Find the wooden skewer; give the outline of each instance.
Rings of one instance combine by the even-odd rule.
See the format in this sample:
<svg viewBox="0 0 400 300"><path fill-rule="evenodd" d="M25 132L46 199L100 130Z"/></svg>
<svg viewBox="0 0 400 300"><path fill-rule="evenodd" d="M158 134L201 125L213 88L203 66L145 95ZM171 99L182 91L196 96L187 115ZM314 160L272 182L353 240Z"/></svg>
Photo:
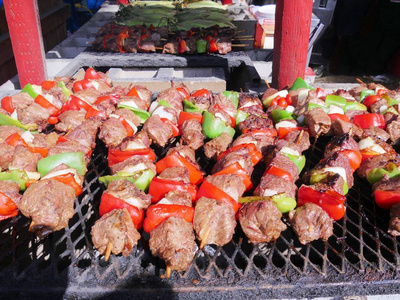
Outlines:
<svg viewBox="0 0 400 300"><path fill-rule="evenodd" d="M252 41L255 39L253 38L237 38L233 39L233 41Z"/></svg>
<svg viewBox="0 0 400 300"><path fill-rule="evenodd" d="M271 88L267 80L265 80L265 82L269 90Z"/></svg>
<svg viewBox="0 0 400 300"><path fill-rule="evenodd" d="M172 270L170 266L166 266L166 278L170 278L171 272Z"/></svg>
<svg viewBox="0 0 400 300"><path fill-rule="evenodd" d="M235 39L242 38L254 38L254 36L250 35L245 35L243 36L234 36Z"/></svg>
<svg viewBox="0 0 400 300"><path fill-rule="evenodd" d="M361 79L357 78L356 77L356 81L361 84L365 85L365 84Z"/></svg>
<svg viewBox="0 0 400 300"><path fill-rule="evenodd" d="M304 133L304 130L301 130L301 131L297 138L296 144L299 144L301 140Z"/></svg>
<svg viewBox="0 0 400 300"><path fill-rule="evenodd" d="M211 226L210 228L209 226L205 234L205 235L202 239L200 246L200 249L203 249L206 244L207 240L211 230Z"/></svg>
<svg viewBox="0 0 400 300"><path fill-rule="evenodd" d="M246 32L248 30L245 29L243 30L235 30L235 34L236 33Z"/></svg>
<svg viewBox="0 0 400 300"><path fill-rule="evenodd" d="M105 255L105 261L107 262L110 256L112 249L113 246L111 242L108 242Z"/></svg>
<svg viewBox="0 0 400 300"><path fill-rule="evenodd" d="M250 45L248 44L233 44L230 46L235 47L247 47Z"/></svg>

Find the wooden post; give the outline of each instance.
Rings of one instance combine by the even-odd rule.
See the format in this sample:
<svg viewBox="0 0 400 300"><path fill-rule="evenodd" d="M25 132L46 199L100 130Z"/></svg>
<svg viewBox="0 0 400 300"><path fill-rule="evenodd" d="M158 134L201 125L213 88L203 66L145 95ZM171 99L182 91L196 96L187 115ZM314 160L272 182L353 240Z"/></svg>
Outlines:
<svg viewBox="0 0 400 300"><path fill-rule="evenodd" d="M291 0L276 0L275 24L273 62L272 86L278 89L282 89L292 84L297 77L304 78L306 69L309 40L312 12L313 0L303 0L299 1Z"/></svg>
<svg viewBox="0 0 400 300"><path fill-rule="evenodd" d="M17 1L13 0L4 0L4 4L7 22L18 73L19 80L21 88L28 83L39 84L47 79L46 78L45 56L38 9L37 0L21 0Z"/></svg>

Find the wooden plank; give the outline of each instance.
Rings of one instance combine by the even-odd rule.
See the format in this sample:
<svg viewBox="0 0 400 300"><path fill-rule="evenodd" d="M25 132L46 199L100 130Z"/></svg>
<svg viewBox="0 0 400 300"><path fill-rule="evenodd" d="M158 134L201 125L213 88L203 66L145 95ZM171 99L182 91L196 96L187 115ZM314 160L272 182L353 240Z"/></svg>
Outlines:
<svg viewBox="0 0 400 300"><path fill-rule="evenodd" d="M275 21L274 49L273 58L272 86L281 89L292 84L297 77L304 78L306 69L309 38L313 4L313 0L304 0L300 1L286 0L277 0L276 4Z"/></svg>

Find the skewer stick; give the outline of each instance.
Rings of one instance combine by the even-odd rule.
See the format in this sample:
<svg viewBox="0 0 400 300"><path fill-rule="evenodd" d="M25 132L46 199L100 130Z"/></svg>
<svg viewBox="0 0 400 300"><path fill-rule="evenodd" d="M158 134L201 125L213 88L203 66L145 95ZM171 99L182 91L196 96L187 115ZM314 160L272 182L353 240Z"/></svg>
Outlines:
<svg viewBox="0 0 400 300"><path fill-rule="evenodd" d="M105 261L107 262L110 256L112 249L113 246L111 242L108 242L105 255Z"/></svg>
<svg viewBox="0 0 400 300"><path fill-rule="evenodd" d="M267 80L265 80L265 82L269 90L271 88Z"/></svg>
<svg viewBox="0 0 400 300"><path fill-rule="evenodd" d="M301 140L304 133L304 130L301 130L300 134L297 136L297 139L296 144L299 144Z"/></svg>
<svg viewBox="0 0 400 300"><path fill-rule="evenodd" d="M254 40L254 36L250 35L245 35L241 36L235 36L234 39L249 38L253 38Z"/></svg>
<svg viewBox="0 0 400 300"><path fill-rule="evenodd" d="M250 45L248 44L233 44L230 46L235 47L247 47Z"/></svg>
<svg viewBox="0 0 400 300"><path fill-rule="evenodd" d="M233 41L252 41L255 39L253 38L237 38L233 39Z"/></svg>
<svg viewBox="0 0 400 300"><path fill-rule="evenodd" d="M167 265L166 268L166 278L170 278L172 269L171 268L171 267Z"/></svg>
<svg viewBox="0 0 400 300"><path fill-rule="evenodd" d="M209 226L205 234L205 235L202 239L200 246L200 249L203 249L206 244L207 240L211 230L211 226L210 228Z"/></svg>
<svg viewBox="0 0 400 300"><path fill-rule="evenodd" d="M245 29L243 30L235 30L235 33L240 33L248 31Z"/></svg>
<svg viewBox="0 0 400 300"><path fill-rule="evenodd" d="M155 47L156 50L163 50L163 47Z"/></svg>
<svg viewBox="0 0 400 300"><path fill-rule="evenodd" d="M365 85L365 84L361 79L357 78L356 77L356 81L361 84Z"/></svg>

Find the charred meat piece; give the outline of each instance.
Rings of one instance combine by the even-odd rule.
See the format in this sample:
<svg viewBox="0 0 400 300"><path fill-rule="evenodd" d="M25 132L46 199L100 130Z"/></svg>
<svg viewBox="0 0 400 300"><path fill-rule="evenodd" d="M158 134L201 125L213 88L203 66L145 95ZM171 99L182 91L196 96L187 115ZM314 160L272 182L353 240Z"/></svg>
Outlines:
<svg viewBox="0 0 400 300"><path fill-rule="evenodd" d="M189 174L189 172L187 168L185 167L169 167L162 171L158 176L160 178L172 180L177 181L182 181L186 183L190 183Z"/></svg>
<svg viewBox="0 0 400 300"><path fill-rule="evenodd" d="M52 132L47 134L42 133L38 133L34 135L34 140L33 138L32 142L28 142L29 147L30 146L37 147L50 148L56 145L57 141L58 143L59 136L56 132Z"/></svg>
<svg viewBox="0 0 400 300"><path fill-rule="evenodd" d="M363 130L355 124L338 119L333 119L331 125L331 130L333 135L336 136L341 136L345 134L350 134L353 136L359 137L363 134Z"/></svg>
<svg viewBox="0 0 400 300"><path fill-rule="evenodd" d="M387 127L387 132L384 130L380 128L375 126L371 126L370 128L364 130L363 135L362 133L362 138L365 138L369 136L376 138L378 138L385 142L391 137L389 124Z"/></svg>
<svg viewBox="0 0 400 300"><path fill-rule="evenodd" d="M357 170L357 173L360 177L365 179L370 171L375 168L384 168L390 163L395 163L396 165L400 165L400 158L396 155L390 153L386 153L384 154L375 156L368 158L362 162L360 166Z"/></svg>
<svg viewBox="0 0 400 300"><path fill-rule="evenodd" d="M150 232L149 246L153 255L162 258L165 262L167 266L173 270L184 270L188 268L194 257L196 246L192 224L187 222L183 218L170 217Z"/></svg>
<svg viewBox="0 0 400 300"><path fill-rule="evenodd" d="M348 134L344 134L346 135L338 136L334 137L326 146L324 153L324 157L329 157L333 155L336 152L343 150L353 150L358 151L359 149L358 143Z"/></svg>
<svg viewBox="0 0 400 300"><path fill-rule="evenodd" d="M133 124L137 127L138 126L141 124L141 119L132 111L128 109L116 109L114 113L115 115L123 117L124 119Z"/></svg>
<svg viewBox="0 0 400 300"><path fill-rule="evenodd" d="M173 133L171 128L168 124L163 123L158 115L154 115L154 116L149 117L144 124L143 128L148 135L150 139L152 139L154 143L160 146L160 147L164 147L167 143L169 139L173 137Z"/></svg>
<svg viewBox="0 0 400 300"><path fill-rule="evenodd" d="M296 198L297 186L293 183L287 180L277 176L269 174L264 174L261 180L254 192L254 196L271 196L277 194L285 193L289 197Z"/></svg>
<svg viewBox="0 0 400 300"><path fill-rule="evenodd" d="M250 130L255 129L255 130L274 127L273 126L273 124L272 120L266 117L255 115L251 115L247 117L245 121L239 123L239 128L242 132L245 130Z"/></svg>
<svg viewBox="0 0 400 300"><path fill-rule="evenodd" d="M201 241L201 245L215 244L219 246L222 246L230 242L233 236L236 225L235 212L230 204L220 201L204 197L201 197L196 204L194 216L193 225L195 231L198 239Z"/></svg>
<svg viewBox="0 0 400 300"><path fill-rule="evenodd" d="M302 206L296 209L289 212L289 217L291 225L293 229L298 237L300 242L304 245L315 240L320 239L327 241L329 237L333 235L333 220L329 216L322 208L315 204L311 203L307 203Z"/></svg>
<svg viewBox="0 0 400 300"><path fill-rule="evenodd" d="M33 219L28 230L35 233L42 239L52 232L60 230L66 227L70 219L74 214L74 208L75 192L73 188L58 181L53 179L45 179L36 182L29 186L23 195L21 200L17 204L19 210L27 217Z"/></svg>
<svg viewBox="0 0 400 300"><path fill-rule="evenodd" d="M77 92L74 95L80 99L90 104L91 105L95 104L97 98L101 96L101 92L96 89L92 88L87 88L89 89L84 89Z"/></svg>
<svg viewBox="0 0 400 300"><path fill-rule="evenodd" d="M232 47L231 38L224 38L226 37L217 39L216 44L218 49L218 53L224 55L232 51Z"/></svg>
<svg viewBox="0 0 400 300"><path fill-rule="evenodd" d="M352 123L354 116L359 115L365 114L369 112L359 110L355 110L349 109L351 110L346 110L345 115L349 118Z"/></svg>
<svg viewBox="0 0 400 300"><path fill-rule="evenodd" d="M2 142L0 144L0 168L1 170L8 169L8 168L11 163L13 159L14 147L7 144L8 143Z"/></svg>
<svg viewBox="0 0 400 300"><path fill-rule="evenodd" d="M271 155L267 156L265 162L267 166L268 166L272 165L276 167L284 170L290 173L293 181L294 183L299 177L299 170L297 166L286 156L283 154L279 152L273 152Z"/></svg>
<svg viewBox="0 0 400 300"><path fill-rule="evenodd" d="M151 196L145 193L141 190L132 182L125 179L120 179L111 182L108 186L107 190L105 192L119 199L121 199L130 204L136 207L140 210L145 209L151 204Z"/></svg>
<svg viewBox="0 0 400 300"><path fill-rule="evenodd" d="M382 99L372 104L370 108L372 114L373 113L381 113L387 109L388 107L388 103L386 99L382 98Z"/></svg>
<svg viewBox="0 0 400 300"><path fill-rule="evenodd" d="M232 142L233 138L228 134L224 132L222 134L206 143L204 146L204 152L205 156L211 159L216 159L219 154L227 150L228 146Z"/></svg>
<svg viewBox="0 0 400 300"><path fill-rule="evenodd" d="M87 147L92 149L95 148L96 144L96 140L97 134L99 128L102 123L100 119L98 118L90 118L86 120L81 124L74 129L68 133L67 138L70 140L74 140Z"/></svg>
<svg viewBox="0 0 400 300"><path fill-rule="evenodd" d="M181 127L181 142L185 145L186 145L195 150L199 148L204 145L204 138L205 138L202 132L202 127L199 121L194 119L191 119L184 122Z"/></svg>
<svg viewBox="0 0 400 300"><path fill-rule="evenodd" d="M111 244L111 251L115 256L121 253L125 256L129 256L134 246L137 245L140 235L136 229L129 214L128 210L125 208L123 209L115 209L103 215L100 219L96 221L91 230L92 241L94 246L98 249L99 253L103 255L106 254L107 247Z"/></svg>
<svg viewBox="0 0 400 300"><path fill-rule="evenodd" d="M236 107L230 99L228 98L221 92L216 96L211 99L211 104L212 106L217 105L220 107L231 116L235 116L236 118L237 113L237 109Z"/></svg>
<svg viewBox="0 0 400 300"><path fill-rule="evenodd" d="M36 124L38 125L40 129L42 129L47 125L47 121L51 114L50 111L44 108L35 102L23 109L18 110L18 117L22 124Z"/></svg>
<svg viewBox="0 0 400 300"><path fill-rule="evenodd" d="M174 86L170 88L161 92L160 93L157 98L157 99L164 100L170 104L172 109L173 108L178 111L183 110L183 103L184 97Z"/></svg>
<svg viewBox="0 0 400 300"><path fill-rule="evenodd" d="M144 149L150 147L151 143L151 141L145 131L142 130L137 133L134 136L125 138L116 148L123 151L125 150L138 149Z"/></svg>
<svg viewBox="0 0 400 300"><path fill-rule="evenodd" d="M245 93L240 93L239 96L239 101L238 108L243 109L248 107L257 106L261 108L261 112L262 110L263 105L262 103L258 96L254 94L253 95Z"/></svg>
<svg viewBox="0 0 400 300"><path fill-rule="evenodd" d="M178 53L179 46L179 42L175 41L173 42L168 42L163 46L163 50L162 53L165 54L178 54L179 52Z"/></svg>
<svg viewBox="0 0 400 300"><path fill-rule="evenodd" d="M299 131L295 130L297 131L292 131L287 134L283 139L287 141L296 144L299 149L300 153L301 153L309 149L310 145L309 139L310 137L307 131Z"/></svg>
<svg viewBox="0 0 400 300"><path fill-rule="evenodd" d="M19 192L20 188L19 184L13 181L6 181L0 180L0 191L7 196L11 198L16 205L18 204L22 197L22 196Z"/></svg>
<svg viewBox="0 0 400 300"><path fill-rule="evenodd" d="M43 158L41 154L37 153L34 153L30 152L28 148L24 146L19 145L15 148L12 161L9 167L11 169L18 169L23 170L27 172L36 172L37 170L36 166L38 161Z"/></svg>
<svg viewBox="0 0 400 300"><path fill-rule="evenodd" d="M328 115L327 115L323 109L318 107L306 112L304 115L305 117L305 122L309 128L311 136L316 137L320 136L322 134L326 134L329 130L331 125L331 121Z"/></svg>
<svg viewBox="0 0 400 300"><path fill-rule="evenodd" d="M15 126L7 125L1 125L0 128L0 142L4 141L5 140L10 136L16 133L20 135L21 135L25 132L22 129Z"/></svg>
<svg viewBox="0 0 400 300"><path fill-rule="evenodd" d="M123 42L123 50L129 53L137 53L138 49L138 40L135 38L125 38Z"/></svg>
<svg viewBox="0 0 400 300"><path fill-rule="evenodd" d="M256 145L258 151L259 151L264 155L266 155L270 150L274 148L275 141L274 137L263 134L256 134L253 132L249 132L251 133L246 133L242 134L238 137L235 140L230 147L234 147L238 145L252 143Z"/></svg>
<svg viewBox="0 0 400 300"><path fill-rule="evenodd" d="M86 111L82 109L78 111L68 110L59 115L59 123L56 124L55 127L58 131L67 132L71 130L76 128L78 126L85 120Z"/></svg>
<svg viewBox="0 0 400 300"><path fill-rule="evenodd" d="M111 174L117 174L115 173L120 172L133 173L130 171L134 170L136 172L140 170L144 170L148 169L152 170L155 175L156 173L156 168L153 162L148 159L147 158L142 156L137 155L135 156L129 157L129 158L123 161L113 165L110 167Z"/></svg>
<svg viewBox="0 0 400 300"><path fill-rule="evenodd" d="M396 144L399 142L400 138L400 122L398 121L394 121L387 125L386 131L390 134L390 140L394 143L392 144Z"/></svg>
<svg viewBox="0 0 400 300"><path fill-rule="evenodd" d="M244 232L251 242L254 243L270 242L278 239L282 231L284 231L287 227L281 220L282 214L272 201L253 201L242 206L239 212L239 221Z"/></svg>
<svg viewBox="0 0 400 300"><path fill-rule="evenodd" d="M248 149L246 148L241 148L229 153L217 161L212 170L212 174L216 173L222 170L232 164L236 162L240 162L239 163L250 175L253 173L254 167L251 156Z"/></svg>
<svg viewBox="0 0 400 300"><path fill-rule="evenodd" d="M223 174L225 175L220 175L206 176L205 180L213 185L223 191L237 201L242 196L246 189L240 177L234 174Z"/></svg>
<svg viewBox="0 0 400 300"><path fill-rule="evenodd" d="M392 235L393 236L400 236L400 203L396 203L398 204L393 205L390 210L390 217L388 233Z"/></svg>
<svg viewBox="0 0 400 300"><path fill-rule="evenodd" d="M21 110L26 108L32 104L33 102L34 104L34 100L28 93L22 92L11 96L12 100L12 104L15 109L17 110Z"/></svg>
<svg viewBox="0 0 400 300"><path fill-rule="evenodd" d="M159 202L157 202L161 204L165 202L164 201L168 202L168 204L182 205L192 207L192 202L190 194L184 191L169 191L168 193L164 195L162 200Z"/></svg>
<svg viewBox="0 0 400 300"><path fill-rule="evenodd" d="M104 141L104 142L108 147L112 146L116 146L121 143L123 139L127 137L128 134L124 126L121 121L116 118L112 117L110 118L104 122L100 129L99 136L100 139Z"/></svg>

